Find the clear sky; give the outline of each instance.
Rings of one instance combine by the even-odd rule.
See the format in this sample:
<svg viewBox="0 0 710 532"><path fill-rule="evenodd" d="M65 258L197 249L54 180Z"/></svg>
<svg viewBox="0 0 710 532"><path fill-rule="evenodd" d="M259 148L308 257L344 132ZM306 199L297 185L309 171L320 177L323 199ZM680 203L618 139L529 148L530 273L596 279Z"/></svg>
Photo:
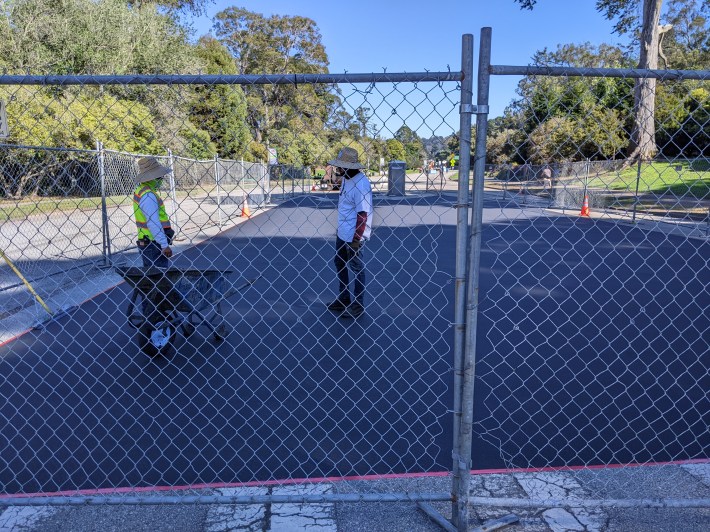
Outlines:
<svg viewBox="0 0 710 532"><path fill-rule="evenodd" d="M474 54L477 60L480 29L487 25L493 28L492 63L502 65L528 65L535 51L545 48L555 50L558 44L603 43L619 44L623 40L611 32L613 24L594 9L595 0L540 0L533 11L523 10L512 0L352 0L348 2L333 0L217 0L208 7L208 16L194 21L198 36L210 31L212 15L228 7L237 6L269 16L273 14L306 16L314 20L319 27L330 62L330 73L354 73L381 72L385 66L388 72L446 71L448 64L453 71L461 68L461 35L468 32L474 35ZM491 82L491 117L498 116L514 96L518 78L496 77Z"/></svg>

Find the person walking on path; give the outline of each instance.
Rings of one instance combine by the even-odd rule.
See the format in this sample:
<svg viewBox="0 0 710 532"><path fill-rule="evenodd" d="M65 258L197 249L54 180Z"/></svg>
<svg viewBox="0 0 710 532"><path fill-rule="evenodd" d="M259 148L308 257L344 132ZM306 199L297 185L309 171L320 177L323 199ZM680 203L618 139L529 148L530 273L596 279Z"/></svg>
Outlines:
<svg viewBox="0 0 710 532"><path fill-rule="evenodd" d="M552 172L549 166L546 165L542 172L543 184L543 191L542 189L543 194L547 193L547 194L551 195L552 191Z"/></svg>
<svg viewBox="0 0 710 532"><path fill-rule="evenodd" d="M138 159L138 173L136 177L137 186L134 192L133 203L134 214L138 233L137 245L145 268L157 267L167 269L169 265L168 259L173 255L170 247L174 233L171 227L169 218L159 192L164 176L171 172L170 168L160 165L156 158L148 156Z"/></svg>
<svg viewBox="0 0 710 532"><path fill-rule="evenodd" d="M345 146L340 151L337 158L327 162L335 168L336 175L342 177L338 206L338 220L334 262L338 280L338 298L327 306L329 310L342 313L341 316L347 318L358 318L364 311L365 274L363 256L363 245L370 238L372 225L373 205L371 184L366 176L360 170L364 167L359 163L357 150ZM352 271L354 278L352 297L349 288L349 275L348 268Z"/></svg>

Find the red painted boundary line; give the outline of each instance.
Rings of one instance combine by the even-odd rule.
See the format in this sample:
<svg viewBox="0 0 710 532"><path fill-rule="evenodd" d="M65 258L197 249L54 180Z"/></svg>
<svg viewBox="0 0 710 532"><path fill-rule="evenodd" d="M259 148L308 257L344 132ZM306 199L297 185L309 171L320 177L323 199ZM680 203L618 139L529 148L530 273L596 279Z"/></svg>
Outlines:
<svg viewBox="0 0 710 532"><path fill-rule="evenodd" d="M168 486L109 488L91 489L71 491L29 493L19 494L0 494L2 498L56 497L63 496L89 496L131 494L154 492L251 487L283 486L287 485L329 483L348 481L367 481L445 477L450 476L451 472L432 472L430 473L414 473L312 478L244 482L240 483L212 483L178 486ZM710 464L710 458L663 462L637 463L587 466L568 466L533 468L492 469L476 470L469 471L473 475L554 472L615 469L634 467L639 467L700 464Z"/></svg>

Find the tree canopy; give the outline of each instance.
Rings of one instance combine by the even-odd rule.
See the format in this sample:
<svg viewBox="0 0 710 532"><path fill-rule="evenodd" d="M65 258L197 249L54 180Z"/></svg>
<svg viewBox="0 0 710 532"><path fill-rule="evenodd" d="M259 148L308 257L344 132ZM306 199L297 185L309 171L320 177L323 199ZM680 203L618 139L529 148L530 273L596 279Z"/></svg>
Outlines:
<svg viewBox="0 0 710 532"><path fill-rule="evenodd" d="M561 108L567 120L548 132L547 143L554 145L559 136L552 133L570 126L570 135L579 134L579 127L584 127L586 138L574 141L579 157L608 157L624 155L630 159L649 159L661 150L666 154L697 150L698 141L681 143L683 124L695 123L699 116L693 112L693 104L687 100L693 88L687 83L682 86L665 83L658 86L654 78L638 78L632 88L627 80L607 81L591 80L586 86L572 80L526 78L518 87L523 99L513 104L523 113L517 115L529 131L538 126L537 142L544 141L540 131L549 129L544 122L557 119ZM662 0L596 0L596 8L607 18L616 22L612 31L620 35L629 33L638 44L639 52L638 60L634 61L629 52L604 45L597 50L571 45L560 46L553 55L544 50L534 56L535 63L585 67L616 67L651 69L659 68L659 57L663 62L663 67L680 69L707 68L710 51L710 33L707 22L710 11L710 3L703 0L667 0L663 17L664 25L660 26ZM516 151L519 158L544 154L570 157L565 149L543 150L529 146ZM513 0L524 9L532 9L538 0ZM601 128L617 127L622 132L603 138ZM627 143L623 151L619 149L618 141ZM633 109L629 109L628 101L634 101ZM580 106L587 109L580 114ZM571 105L572 98L579 104ZM587 124L580 122L585 116Z"/></svg>

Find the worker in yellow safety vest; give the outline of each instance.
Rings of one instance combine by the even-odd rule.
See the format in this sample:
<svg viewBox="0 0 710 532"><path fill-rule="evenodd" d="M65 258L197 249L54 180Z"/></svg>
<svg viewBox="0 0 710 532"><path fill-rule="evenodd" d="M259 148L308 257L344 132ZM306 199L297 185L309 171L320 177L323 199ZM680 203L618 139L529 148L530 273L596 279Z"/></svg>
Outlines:
<svg viewBox="0 0 710 532"><path fill-rule="evenodd" d="M174 234L163 202L158 192L161 186L164 176L171 172L170 168L161 165L155 157L146 156L138 159L138 172L136 178L137 186L134 192L133 201L133 208L138 234L137 243L144 267L168 268L168 260L173 254L170 247Z"/></svg>

